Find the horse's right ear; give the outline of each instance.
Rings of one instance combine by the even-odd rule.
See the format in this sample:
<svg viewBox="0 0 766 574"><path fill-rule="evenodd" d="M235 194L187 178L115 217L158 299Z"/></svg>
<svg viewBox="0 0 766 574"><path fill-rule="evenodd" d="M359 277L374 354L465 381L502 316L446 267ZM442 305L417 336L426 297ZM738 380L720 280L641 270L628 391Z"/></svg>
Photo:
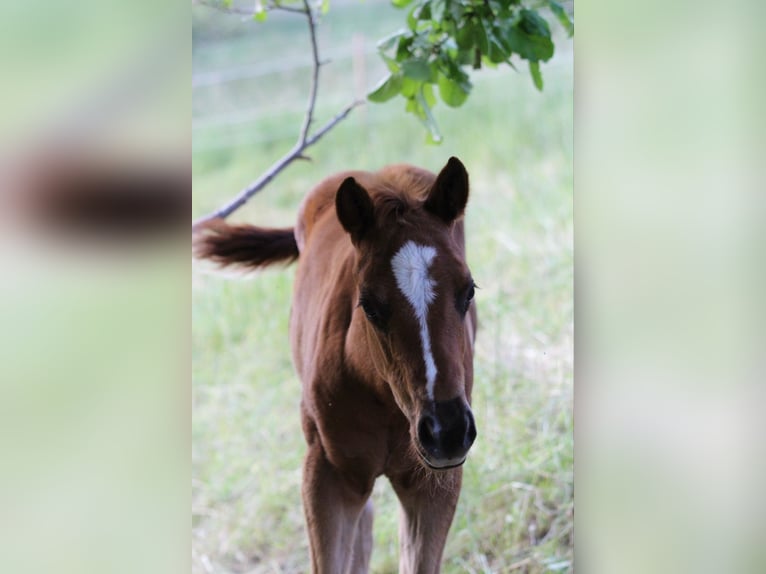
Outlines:
<svg viewBox="0 0 766 574"><path fill-rule="evenodd" d="M445 223L450 224L456 219L463 214L468 198L469 189L468 174L462 162L455 157L451 157L438 175L433 187L430 191L424 205L425 209L442 219Z"/></svg>
<svg viewBox="0 0 766 574"><path fill-rule="evenodd" d="M336 194L336 210L338 218L345 230L349 233L354 244L358 245L365 235L374 226L374 207L369 195L365 189L352 177L348 177L341 184Z"/></svg>

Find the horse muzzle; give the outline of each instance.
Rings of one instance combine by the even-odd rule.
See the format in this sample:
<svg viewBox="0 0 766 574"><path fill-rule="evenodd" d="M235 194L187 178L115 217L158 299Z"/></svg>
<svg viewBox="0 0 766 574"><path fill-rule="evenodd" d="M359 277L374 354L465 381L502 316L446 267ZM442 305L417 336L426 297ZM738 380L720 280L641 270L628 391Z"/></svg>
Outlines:
<svg viewBox="0 0 766 574"><path fill-rule="evenodd" d="M421 414L417 427L418 449L425 463L433 469L448 469L462 465L477 435L474 418L471 410L463 398L457 397L446 401L435 401Z"/></svg>

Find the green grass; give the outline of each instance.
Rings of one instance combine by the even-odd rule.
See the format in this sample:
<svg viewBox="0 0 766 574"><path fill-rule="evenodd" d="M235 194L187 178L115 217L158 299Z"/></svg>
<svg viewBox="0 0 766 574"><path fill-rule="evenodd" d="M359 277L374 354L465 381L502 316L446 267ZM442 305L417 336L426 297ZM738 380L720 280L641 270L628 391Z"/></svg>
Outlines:
<svg viewBox="0 0 766 574"><path fill-rule="evenodd" d="M309 152L314 161L294 164L232 218L273 225L292 225L299 200L310 187L335 170L376 167L405 160L437 171L450 155L458 155L469 169L472 187L467 217L469 263L480 289L476 295L481 324L476 348L474 406L479 436L466 464L463 491L445 551L443 572L564 572L572 570L573 480L572 362L573 350L572 116L572 73L571 44L559 43L560 56L544 67L545 91L538 94L527 74L506 68L476 74L474 93L459 111L440 106L435 111L446 140L442 146L426 147L424 130L397 101L360 108ZM301 459L305 449L298 418L299 382L292 368L287 329L294 268L270 270L242 280L213 274L206 265L196 265L193 280L193 568L195 572L308 572L308 551L300 498ZM201 215L227 199L257 176L292 145L301 120L307 69L303 68L194 90L195 121L247 108L261 115L251 123L194 128L194 215ZM307 37L293 16L271 18L265 25L244 30L239 21L203 14L195 29L194 72L307 58ZM367 45L402 25L402 14L379 1L333 6L322 27L322 50L336 54L351 45L352 33L363 33ZM372 571L383 574L398 571L396 500L384 478L375 488L376 519ZM339 58L322 69L318 122L322 122L355 96L350 61ZM372 54L366 58L367 87L374 84L381 71ZM220 147L238 139L252 143L231 147Z"/></svg>

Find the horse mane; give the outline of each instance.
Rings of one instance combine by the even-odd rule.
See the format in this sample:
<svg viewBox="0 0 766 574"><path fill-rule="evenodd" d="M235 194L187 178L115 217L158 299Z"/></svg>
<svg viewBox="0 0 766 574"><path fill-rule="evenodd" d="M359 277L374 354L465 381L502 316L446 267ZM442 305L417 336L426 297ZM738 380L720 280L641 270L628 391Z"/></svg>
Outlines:
<svg viewBox="0 0 766 574"><path fill-rule="evenodd" d="M400 222L406 214L414 210L417 206L410 200L401 194L388 190L382 190L375 193L371 194L375 210L376 217L379 223L383 225Z"/></svg>
<svg viewBox="0 0 766 574"><path fill-rule="evenodd" d="M435 180L433 174L424 170L407 165L396 165L385 168L376 174L378 178L374 185L367 189L375 208L376 217L379 223L383 225L403 222L406 215L422 207Z"/></svg>

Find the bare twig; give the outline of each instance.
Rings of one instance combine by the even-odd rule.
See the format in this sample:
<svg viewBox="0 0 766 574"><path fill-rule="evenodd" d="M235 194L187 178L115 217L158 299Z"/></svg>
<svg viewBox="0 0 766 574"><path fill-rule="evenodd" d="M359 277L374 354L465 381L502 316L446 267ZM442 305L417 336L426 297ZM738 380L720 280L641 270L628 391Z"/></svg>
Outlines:
<svg viewBox="0 0 766 574"><path fill-rule="evenodd" d="M319 130L304 142L299 142L289 152L270 167L266 172L244 189L231 201L214 212L194 221L192 231L199 229L205 223L216 218L224 219L243 205L256 193L264 187L291 162L297 159L308 159L302 152L317 141L338 123L344 119L353 109L365 102L361 101L354 101L328 122Z"/></svg>
<svg viewBox="0 0 766 574"><path fill-rule="evenodd" d="M316 24L313 13L309 5L308 0L303 0L306 15L309 25L313 61L312 74L308 107L304 120L299 141L305 143L313 118L313 110L315 106L318 84L320 63L319 60L318 47L316 39Z"/></svg>
<svg viewBox="0 0 766 574"><path fill-rule="evenodd" d="M303 153L306 149L315 143L343 119L356 107L364 103L364 100L356 100L347 106L312 135L308 135L313 122L319 82L319 71L321 64L316 36L316 19L307 0L303 0L304 9L291 8L287 11L299 12L305 15L308 20L312 53L312 78L306 111L299 136L293 148L229 202L217 210L194 221L192 227L192 231L196 231L208 221L218 218L224 219L242 206L254 195L264 187L289 164L296 160L306 160L310 159ZM234 10L208 4L202 0L194 0L199 4L230 11ZM285 9L289 8L277 4L269 4L268 9Z"/></svg>

